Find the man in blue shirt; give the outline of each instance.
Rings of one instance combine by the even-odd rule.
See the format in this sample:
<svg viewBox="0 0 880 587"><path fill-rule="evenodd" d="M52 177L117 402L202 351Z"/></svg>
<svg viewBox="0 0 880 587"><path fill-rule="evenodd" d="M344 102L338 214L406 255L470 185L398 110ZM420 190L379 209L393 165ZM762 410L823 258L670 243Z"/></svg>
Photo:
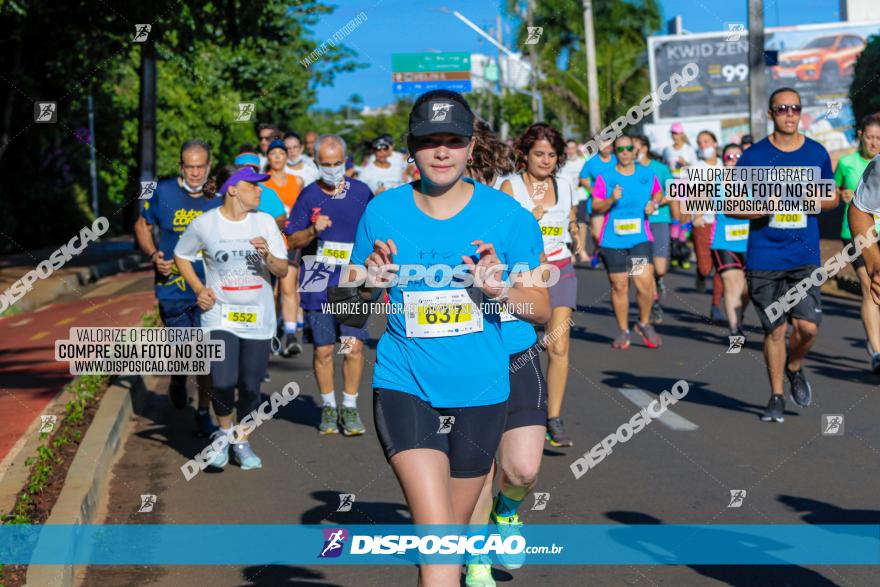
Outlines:
<svg viewBox="0 0 880 587"><path fill-rule="evenodd" d="M731 216L751 219L746 260L749 294L756 308L765 333L764 354L771 385L771 398L762 417L763 421L784 422L783 373L789 381L792 400L806 408L811 402L811 389L800 363L815 341L822 314L819 286L813 283L793 306L783 311L779 303L785 294L806 278L821 264L819 226L817 214L793 213L766 215L756 214ZM756 143L742 154L737 166L818 167L821 171L821 179L834 179L830 157L822 145L799 132L801 101L797 90L781 88L771 93L768 113L773 120L774 130L768 137ZM834 198L821 201L821 210L833 210L838 202L836 193ZM789 345L786 350L786 331L789 320L793 327Z"/></svg>
<svg viewBox="0 0 880 587"><path fill-rule="evenodd" d="M163 324L167 327L201 327L201 311L196 303L196 295L187 285L174 262L174 247L192 220L203 213L221 205L222 198L207 198L203 192L210 170L210 153L208 145L202 141L190 140L182 146L180 156L180 177L159 181L152 197L141 201L140 216L135 225L135 236L140 249L149 256L155 267L155 292ZM200 375L196 377L198 385L198 406L196 421L199 433L209 437L217 428L211 418L209 410L211 386L211 375ZM187 406L186 375L171 375L169 395L175 408L182 409ZM200 260L193 264L200 279L205 280L203 264ZM152 235L155 228L158 232L158 244Z"/></svg>
<svg viewBox="0 0 880 587"><path fill-rule="evenodd" d="M318 138L315 148L321 178L305 187L291 210L286 230L292 249L302 249L302 270L299 277L300 303L304 313L305 329L314 346L313 367L323 402L319 434L336 434L339 426L347 437L365 433L356 404L364 364L363 341L368 339L367 329L338 324L336 318L323 307L328 301L327 287L338 286L341 266L349 264L359 221L373 194L365 183L345 177L345 142L340 136L328 135ZM333 352L337 337L342 343L344 387L342 409L337 409L335 393Z"/></svg>

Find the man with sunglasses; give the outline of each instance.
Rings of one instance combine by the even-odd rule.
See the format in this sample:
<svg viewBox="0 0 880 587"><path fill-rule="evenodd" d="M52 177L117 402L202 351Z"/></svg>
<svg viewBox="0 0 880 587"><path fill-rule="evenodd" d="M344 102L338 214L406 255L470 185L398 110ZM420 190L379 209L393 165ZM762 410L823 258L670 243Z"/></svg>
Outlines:
<svg viewBox="0 0 880 587"><path fill-rule="evenodd" d="M141 200L140 216L135 225L135 235L138 245L155 265L155 295L158 301L161 319L165 327L201 327L201 311L197 305L195 292L187 284L174 261L174 248L192 220L204 213L221 205L223 198L208 198L204 193L211 167L210 150L205 141L191 140L183 144L180 153L180 176L159 181L150 199ZM209 410L211 386L211 375L196 376L198 388L198 409L195 416L198 434L208 436L218 429L212 420ZM187 406L186 374L170 376L169 396L176 409L183 409ZM204 270L200 251L193 266L199 278L204 279ZM153 230L157 231L158 239L154 239Z"/></svg>
<svg viewBox="0 0 880 587"><path fill-rule="evenodd" d="M268 160L267 155L270 144L275 140L281 139L281 131L275 126L268 123L260 123L257 128L259 140L259 145L260 171L265 170L268 166Z"/></svg>
<svg viewBox="0 0 880 587"><path fill-rule="evenodd" d="M373 193L378 194L386 190L395 188L404 183L404 169L391 161L392 151L392 143L384 137L379 137L373 142L372 146L375 152L374 159L367 164L358 174L358 179L367 184Z"/></svg>
<svg viewBox="0 0 880 587"><path fill-rule="evenodd" d="M791 397L799 406L806 407L811 404L812 391L800 363L814 344L822 317L820 287L812 286L795 306L774 319L770 318L765 310L806 277L821 264L818 215L797 212L771 215L753 214L731 215L751 219L746 260L749 294L755 306L765 334L763 350L771 387L771 396L761 420L766 421L784 422L783 378L789 379ZM773 132L742 153L737 166L819 167L822 180L834 180L830 157L822 145L799 132L801 101L797 91L790 88L779 88L770 95L768 115L773 119ZM837 195L832 199L821 201L821 210L832 210L838 205ZM786 350L786 331L789 320L794 327Z"/></svg>

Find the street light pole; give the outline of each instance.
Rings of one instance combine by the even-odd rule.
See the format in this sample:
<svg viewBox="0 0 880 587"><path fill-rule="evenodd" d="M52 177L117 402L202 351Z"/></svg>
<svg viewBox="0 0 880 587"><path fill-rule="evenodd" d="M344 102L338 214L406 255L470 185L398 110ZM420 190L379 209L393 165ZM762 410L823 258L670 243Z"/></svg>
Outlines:
<svg viewBox="0 0 880 587"><path fill-rule="evenodd" d="M749 70L749 92L750 126L751 133L757 140L766 135L767 123L767 83L764 48L765 44L763 9L763 0L748 0Z"/></svg>
<svg viewBox="0 0 880 587"><path fill-rule="evenodd" d="M539 121L539 109L537 89L538 74L537 71L537 58L535 44L533 43L529 45L529 51L531 67L531 83L532 101L533 123ZM528 0L527 5L527 25L530 32L534 25L533 19L534 5L534 0Z"/></svg>
<svg viewBox="0 0 880 587"><path fill-rule="evenodd" d="M600 117L596 59L594 30L593 25L592 0L582 0L585 32L585 48L587 71L589 119L589 133L591 137L596 135L599 131L601 122Z"/></svg>

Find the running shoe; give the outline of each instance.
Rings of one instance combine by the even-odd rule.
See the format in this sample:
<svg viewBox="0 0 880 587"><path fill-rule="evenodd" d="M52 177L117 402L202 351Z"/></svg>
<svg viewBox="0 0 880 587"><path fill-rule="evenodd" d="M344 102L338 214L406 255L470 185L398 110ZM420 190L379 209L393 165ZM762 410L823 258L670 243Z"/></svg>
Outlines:
<svg viewBox="0 0 880 587"><path fill-rule="evenodd" d="M285 333L282 344L282 355L287 358L296 356L302 353L303 349L302 345L299 342L295 333Z"/></svg>
<svg viewBox="0 0 880 587"><path fill-rule="evenodd" d="M874 353L871 358L871 368L874 374L880 374L880 353Z"/></svg>
<svg viewBox="0 0 880 587"><path fill-rule="evenodd" d="M340 410L339 422L343 435L348 436L353 436L365 434L365 428L361 420L357 409L343 406Z"/></svg>
<svg viewBox="0 0 880 587"><path fill-rule="evenodd" d="M663 299L667 292L667 288L663 277L656 280L656 287L659 299Z"/></svg>
<svg viewBox="0 0 880 587"><path fill-rule="evenodd" d="M812 394L811 387L804 374L802 368L795 372L791 371L786 367L785 372L790 384L790 393L791 397L796 404L802 407L807 407L811 404Z"/></svg>
<svg viewBox="0 0 880 587"><path fill-rule="evenodd" d="M634 330L636 333L640 335L646 345L650 348L659 348L662 344L662 339L651 324L642 324L636 323Z"/></svg>
<svg viewBox="0 0 880 587"><path fill-rule="evenodd" d="M660 301L655 301L652 306L650 318L652 324L661 324L663 320L663 309L659 302Z"/></svg>
<svg viewBox="0 0 880 587"><path fill-rule="evenodd" d="M612 343L612 348L617 349L623 350L629 348L631 341L630 332L625 330L626 331L621 331Z"/></svg>
<svg viewBox="0 0 880 587"><path fill-rule="evenodd" d="M704 293L707 291L706 278L701 275L697 275L695 281L695 287L696 291L700 293Z"/></svg>
<svg viewBox="0 0 880 587"><path fill-rule="evenodd" d="M683 260L681 263L681 268L684 270L689 270L691 267L691 262L688 260Z"/></svg>
<svg viewBox="0 0 880 587"><path fill-rule="evenodd" d="M229 455L228 446L215 454L213 458L209 461L209 465L221 469L227 465L229 460ZM226 436L223 431L219 429L213 433L210 438L212 445L218 438Z"/></svg>
<svg viewBox="0 0 880 587"><path fill-rule="evenodd" d="M321 414L321 422L319 426L319 433L322 435L339 434L337 423L339 417L337 408L333 406L327 405L323 407Z"/></svg>
<svg viewBox="0 0 880 587"><path fill-rule="evenodd" d="M233 453L242 470L246 470L257 469L262 467L261 459L255 454L248 441L241 443L233 443Z"/></svg>
<svg viewBox="0 0 880 587"><path fill-rule="evenodd" d="M547 428L546 439L550 442L551 446L558 447L568 447L573 446L573 440L566 434L561 418L557 417L547 419Z"/></svg>
<svg viewBox="0 0 880 587"><path fill-rule="evenodd" d="M515 513L511 516L500 516L496 512L498 497L497 494L493 500L492 509L490 515L490 521L496 524L499 534L503 541L512 536L522 536L521 528L523 524L518 520L518 514ZM498 554L499 561L506 569L511 570L519 569L525 561L525 550L517 554Z"/></svg>
<svg viewBox="0 0 880 587"><path fill-rule="evenodd" d="M219 428L214 422L208 409L200 409L196 411L195 417L198 436L209 437L219 430Z"/></svg>
<svg viewBox="0 0 880 587"><path fill-rule="evenodd" d="M186 380L184 379L180 380L176 378L172 378L169 388L169 396L174 407L179 410L186 408L188 397L187 398Z"/></svg>
<svg viewBox="0 0 880 587"><path fill-rule="evenodd" d="M484 556L476 557L477 562L467 565L467 572L465 582L466 587L495 587L496 583L492 576L492 566L488 558Z"/></svg>
<svg viewBox="0 0 880 587"><path fill-rule="evenodd" d="M784 422L785 401L782 395L772 394L764 413L761 417L761 420L767 422L774 421L780 423Z"/></svg>
<svg viewBox="0 0 880 587"><path fill-rule="evenodd" d="M713 304L710 308L710 312L709 317L710 321L716 324L723 324L726 322L726 318L720 306Z"/></svg>

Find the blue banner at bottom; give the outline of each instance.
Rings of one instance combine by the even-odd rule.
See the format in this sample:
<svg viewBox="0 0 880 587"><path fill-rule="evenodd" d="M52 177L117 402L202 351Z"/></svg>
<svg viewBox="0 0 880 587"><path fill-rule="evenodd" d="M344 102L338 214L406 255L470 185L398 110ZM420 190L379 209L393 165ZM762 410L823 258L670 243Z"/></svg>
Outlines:
<svg viewBox="0 0 880 587"><path fill-rule="evenodd" d="M594 565L880 565L880 525L525 525L517 533L500 532L496 527L468 526L362 525L345 526L317 525L126 525L50 526L0 525L0 562L7 564L156 565L348 564L361 565L465 562L475 556L487 557L494 563Z"/></svg>

